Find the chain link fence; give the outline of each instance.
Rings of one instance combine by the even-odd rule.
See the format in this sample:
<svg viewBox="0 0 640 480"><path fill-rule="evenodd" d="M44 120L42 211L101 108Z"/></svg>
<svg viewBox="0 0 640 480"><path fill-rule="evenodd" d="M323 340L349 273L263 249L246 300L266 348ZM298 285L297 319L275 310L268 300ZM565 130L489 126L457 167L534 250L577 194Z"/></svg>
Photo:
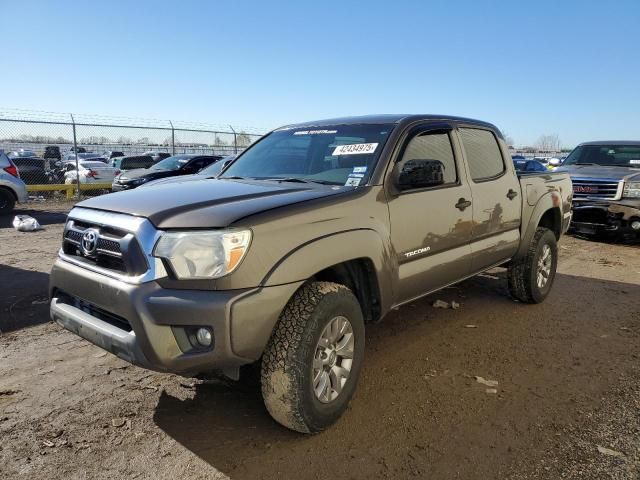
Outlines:
<svg viewBox="0 0 640 480"><path fill-rule="evenodd" d="M154 163L172 155L191 154L228 156L239 153L261 136L255 129L229 126L209 125L184 122L53 113L18 110L0 110L0 147L17 166L21 177L33 198L62 196L69 198L73 196L94 195L111 191L111 183L115 175L120 174L121 157L142 156L150 157Z"/></svg>

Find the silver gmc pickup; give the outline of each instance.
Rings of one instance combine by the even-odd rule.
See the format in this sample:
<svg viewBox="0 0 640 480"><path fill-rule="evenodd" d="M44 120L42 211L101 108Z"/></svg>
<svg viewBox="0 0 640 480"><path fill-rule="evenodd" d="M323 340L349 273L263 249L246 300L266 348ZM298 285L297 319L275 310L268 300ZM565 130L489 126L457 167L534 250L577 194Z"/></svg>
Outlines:
<svg viewBox="0 0 640 480"><path fill-rule="evenodd" d="M508 267L510 294L522 303L539 303L550 293L557 265L557 241L570 224L573 192L569 175L552 172L517 176L500 131L488 122L438 115L381 115L335 119L288 126L271 131L231 162L217 177L185 180L101 196L80 203L69 214L61 249L50 276L51 316L59 324L131 363L158 371L194 375L216 370L237 379L239 366L260 362L262 392L266 407L279 423L297 431L311 433L323 430L339 418L351 400L364 359L365 325L382 319L390 310L496 266Z"/></svg>

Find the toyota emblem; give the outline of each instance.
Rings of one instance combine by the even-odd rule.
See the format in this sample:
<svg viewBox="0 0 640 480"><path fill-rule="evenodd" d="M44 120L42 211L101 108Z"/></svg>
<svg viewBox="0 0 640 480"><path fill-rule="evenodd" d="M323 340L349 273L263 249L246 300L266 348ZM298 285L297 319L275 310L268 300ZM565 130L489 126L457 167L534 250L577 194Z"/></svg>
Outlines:
<svg viewBox="0 0 640 480"><path fill-rule="evenodd" d="M86 256L91 256L96 252L99 235L99 232L95 229L87 229L82 236L81 245L82 253Z"/></svg>

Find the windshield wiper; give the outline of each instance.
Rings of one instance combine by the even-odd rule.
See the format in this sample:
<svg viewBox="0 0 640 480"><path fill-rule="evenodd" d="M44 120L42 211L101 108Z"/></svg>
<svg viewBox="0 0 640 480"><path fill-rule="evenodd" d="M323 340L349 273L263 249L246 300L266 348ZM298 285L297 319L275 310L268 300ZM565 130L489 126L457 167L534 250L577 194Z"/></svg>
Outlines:
<svg viewBox="0 0 640 480"><path fill-rule="evenodd" d="M212 178L227 179L234 179L243 180L247 178L240 176L229 176L227 177L214 177Z"/></svg>
<svg viewBox="0 0 640 480"><path fill-rule="evenodd" d="M275 181L282 182L303 183L311 183L310 181L305 179L294 177L267 177L263 178L259 178L259 180Z"/></svg>
<svg viewBox="0 0 640 480"><path fill-rule="evenodd" d="M261 178L260 180L265 180L282 182L301 183L312 183L326 185L342 185L341 183L324 180L314 180L302 178L294 177L269 177L265 178Z"/></svg>

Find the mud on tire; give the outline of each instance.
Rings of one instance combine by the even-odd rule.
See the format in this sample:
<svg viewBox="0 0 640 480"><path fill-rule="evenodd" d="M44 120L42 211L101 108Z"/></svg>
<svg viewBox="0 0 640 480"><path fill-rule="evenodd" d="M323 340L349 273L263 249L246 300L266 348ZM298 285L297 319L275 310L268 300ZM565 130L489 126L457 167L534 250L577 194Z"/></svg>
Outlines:
<svg viewBox="0 0 640 480"><path fill-rule="evenodd" d="M296 292L283 311L263 355L261 370L261 387L265 406L273 418L283 426L302 433L316 433L325 429L337 420L347 408L356 386L364 354L364 321L360 306L354 294L345 286L329 282L314 282L306 285ZM344 317L350 322L353 332L353 358L350 371L342 390L335 399L325 403L321 402L314 391L313 367L317 344L326 328L337 317Z"/></svg>
<svg viewBox="0 0 640 480"><path fill-rule="evenodd" d="M541 303L548 294L555 278L558 256L556 239L554 233L548 229L539 227L535 233L525 255L520 259L512 262L509 267L508 274L508 283L510 294L516 299L525 303ZM548 248L550 256L549 272L542 275L546 280L542 286L538 284L539 264Z"/></svg>

